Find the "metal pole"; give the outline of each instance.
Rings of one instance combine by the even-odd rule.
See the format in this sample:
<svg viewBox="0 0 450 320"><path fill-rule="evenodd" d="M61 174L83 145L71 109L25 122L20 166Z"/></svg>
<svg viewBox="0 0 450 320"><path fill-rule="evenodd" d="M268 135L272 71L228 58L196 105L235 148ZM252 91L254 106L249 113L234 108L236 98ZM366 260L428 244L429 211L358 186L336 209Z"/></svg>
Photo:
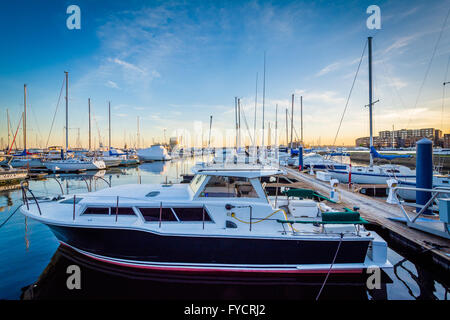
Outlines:
<svg viewBox="0 0 450 320"><path fill-rule="evenodd" d="M210 147L210 141L211 135L212 121L213 117L211 114L210 119L210 126L209 130L208 145L208 150Z"/></svg>
<svg viewBox="0 0 450 320"><path fill-rule="evenodd" d="M68 148L68 132L69 128L68 123L68 72L65 71L66 89L66 98L65 96L66 104L66 146L65 150L67 154Z"/></svg>
<svg viewBox="0 0 450 320"><path fill-rule="evenodd" d="M109 123L109 148L107 149L111 150L111 116L110 101L108 103L108 107Z"/></svg>
<svg viewBox="0 0 450 320"><path fill-rule="evenodd" d="M264 64L263 83L263 100L262 125L262 145L261 145L264 149L264 140L265 132L264 134L265 127L264 123L265 107L265 82L266 64L266 52L264 52ZM264 154L265 155L265 151ZM265 158L265 156L263 157Z"/></svg>
<svg viewBox="0 0 450 320"><path fill-rule="evenodd" d="M372 37L368 37L368 55L369 75L369 112L370 132L370 149L373 145L373 134L372 113ZM374 165L373 164L373 160L372 153L370 153L370 166Z"/></svg>
<svg viewBox="0 0 450 320"><path fill-rule="evenodd" d="M255 101L254 118L254 148L255 148L257 144L256 135L256 124L257 106L257 101L258 83L258 73L256 73L256 82L255 97ZM256 149L255 150L256 152Z"/></svg>
<svg viewBox="0 0 450 320"><path fill-rule="evenodd" d="M89 151L91 151L91 113L90 98L88 98L88 104L89 120Z"/></svg>
<svg viewBox="0 0 450 320"><path fill-rule="evenodd" d="M204 231L205 223L205 207L203 204L202 211L202 215L203 229Z"/></svg>
<svg viewBox="0 0 450 320"><path fill-rule="evenodd" d="M291 116L291 128L290 143L290 147L292 150L293 146L293 119L294 103L294 94L292 94L292 99Z"/></svg>
<svg viewBox="0 0 450 320"><path fill-rule="evenodd" d="M10 125L9 112L7 108L6 112L7 110L7 122L8 136L7 134L8 142L8 148L7 148L9 151L10 147Z"/></svg>
<svg viewBox="0 0 450 320"><path fill-rule="evenodd" d="M27 86L28 85L24 84L24 109L23 126L23 134L24 150L26 151L27 147L26 132L27 134L26 123L27 123L26 118L27 112L26 114L27 104Z"/></svg>
<svg viewBox="0 0 450 320"><path fill-rule="evenodd" d="M240 149L241 145L241 111L240 102L240 98L238 98L238 149Z"/></svg>
<svg viewBox="0 0 450 320"><path fill-rule="evenodd" d="M117 196L116 209L115 222L117 222L118 218L118 212L119 206L118 208L119 202L119 196Z"/></svg>
<svg viewBox="0 0 450 320"><path fill-rule="evenodd" d="M236 134L235 143L235 147L237 150L238 142L238 127L237 110L237 97L235 97L235 120Z"/></svg>
<svg viewBox="0 0 450 320"><path fill-rule="evenodd" d="M300 97L301 107L301 142L303 146L303 120L302 105L302 96Z"/></svg>
<svg viewBox="0 0 450 320"><path fill-rule="evenodd" d="M159 224L159 228L161 228L162 214L162 202L160 202L160 209Z"/></svg>
<svg viewBox="0 0 450 320"><path fill-rule="evenodd" d="M252 229L252 206L251 205L249 206L250 210L250 226L249 231L253 230Z"/></svg>
<svg viewBox="0 0 450 320"><path fill-rule="evenodd" d="M288 123L288 108L285 109L286 113L285 111L286 121L286 126L285 124L286 130L286 148L288 145L289 140L288 137L288 132L289 128Z"/></svg>
<svg viewBox="0 0 450 320"><path fill-rule="evenodd" d="M76 199L76 195L74 195L74 196L73 200L74 198L73 205L73 220L75 220L75 211Z"/></svg>

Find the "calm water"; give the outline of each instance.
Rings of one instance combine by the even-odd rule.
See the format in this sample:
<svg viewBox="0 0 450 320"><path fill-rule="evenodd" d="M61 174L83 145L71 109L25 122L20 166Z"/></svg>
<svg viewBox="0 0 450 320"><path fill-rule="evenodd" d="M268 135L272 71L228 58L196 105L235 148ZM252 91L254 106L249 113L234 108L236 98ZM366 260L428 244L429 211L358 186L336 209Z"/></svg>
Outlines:
<svg viewBox="0 0 450 320"><path fill-rule="evenodd" d="M137 298L160 299L314 299L324 279L323 275L317 276L272 278L268 279L242 278L196 277L181 275L167 275L160 273L145 273L114 267L93 261L62 247L46 226L25 218L18 211L0 230L0 299L85 298ZM397 249L389 248L389 259L396 267L385 272L381 289L368 290L365 285L365 278L361 276L352 277L330 276L320 299L384 300L405 299L448 299L449 293L444 281L445 277L415 258L407 258ZM185 173L189 174L191 166L201 158L163 163L146 163L136 167L123 168L94 173L114 185L133 183L158 183L166 181L180 182L180 175ZM57 175L65 193L78 193L85 192L88 184L93 190L107 187L106 182L99 178L95 179L92 173L83 175L84 179L77 175ZM0 191L0 225L21 203L21 193L18 189L10 191ZM61 193L60 186L54 178L44 180L30 182L30 189L38 196L53 196ZM68 265L79 265L81 269L82 290L68 290L66 285Z"/></svg>

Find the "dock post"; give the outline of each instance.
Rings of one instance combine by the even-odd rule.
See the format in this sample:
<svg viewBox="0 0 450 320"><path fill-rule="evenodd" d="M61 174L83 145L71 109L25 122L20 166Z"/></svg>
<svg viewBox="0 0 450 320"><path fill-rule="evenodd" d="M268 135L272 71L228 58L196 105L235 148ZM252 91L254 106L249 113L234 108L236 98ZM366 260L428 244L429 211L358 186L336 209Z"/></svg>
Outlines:
<svg viewBox="0 0 450 320"><path fill-rule="evenodd" d="M432 159L433 153L433 142L425 137L416 143L416 188L432 189L433 185L433 163ZM421 191L416 191L416 204L420 205L424 205L430 200L431 196L431 192ZM422 213L432 215L431 211L427 209ZM416 211L419 212L422 208L417 208Z"/></svg>
<svg viewBox="0 0 450 320"><path fill-rule="evenodd" d="M299 149L298 153L299 161L299 168L298 166L299 171L303 170L303 146L300 146Z"/></svg>

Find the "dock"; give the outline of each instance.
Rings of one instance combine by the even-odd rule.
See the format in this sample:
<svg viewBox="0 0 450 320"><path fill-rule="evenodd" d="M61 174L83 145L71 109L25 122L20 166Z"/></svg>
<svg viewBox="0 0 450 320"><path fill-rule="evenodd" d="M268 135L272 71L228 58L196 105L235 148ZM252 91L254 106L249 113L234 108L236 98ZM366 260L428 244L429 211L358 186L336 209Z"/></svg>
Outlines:
<svg viewBox="0 0 450 320"><path fill-rule="evenodd" d="M444 271L449 271L450 263L450 242L443 238L408 227L406 224L390 220L389 218L403 218L404 216L400 208L396 205L388 204L384 200L378 199L361 194L352 189L349 189L347 185L339 184L338 191L340 195L340 202L349 208L358 207L362 217L373 224L387 231L389 237L397 242L399 242L413 252L418 253L430 253L433 263L444 269ZM328 182L319 181L314 176L290 168L286 168L289 178L299 181L291 186L295 187L297 186L308 187L318 191L326 195L330 193L330 186Z"/></svg>

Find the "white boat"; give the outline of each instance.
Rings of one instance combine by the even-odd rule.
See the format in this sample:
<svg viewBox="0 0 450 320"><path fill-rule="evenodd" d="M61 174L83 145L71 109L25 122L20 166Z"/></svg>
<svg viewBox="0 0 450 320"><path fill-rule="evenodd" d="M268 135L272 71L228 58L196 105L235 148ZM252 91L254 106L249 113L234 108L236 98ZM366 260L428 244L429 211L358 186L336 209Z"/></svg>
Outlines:
<svg viewBox="0 0 450 320"><path fill-rule="evenodd" d="M0 155L0 185L16 183L23 180L27 177L28 171L24 169L17 169L13 168L10 164L12 158L13 157L4 155Z"/></svg>
<svg viewBox="0 0 450 320"><path fill-rule="evenodd" d="M315 169L326 169L330 168L337 169L346 169L347 165L337 161L335 161L330 158L326 158L320 154L314 153L308 153L303 156L303 168L307 169L308 168L312 167ZM294 158L289 158L286 162L286 160L279 164L286 165L292 165L298 168L299 164L299 156Z"/></svg>
<svg viewBox="0 0 450 320"><path fill-rule="evenodd" d="M416 171L401 165L386 164L384 165L362 166L351 166L347 165L345 169L326 169L331 175L333 179L336 179L343 183L348 183L350 178L352 183L361 184L386 184L386 181L390 179L398 179L407 180L414 179L415 181Z"/></svg>
<svg viewBox="0 0 450 320"><path fill-rule="evenodd" d="M154 145L149 148L138 150L137 153L138 156L140 161L167 161L172 159L165 148L161 145Z"/></svg>
<svg viewBox="0 0 450 320"><path fill-rule="evenodd" d="M74 172L88 170L97 170L106 169L106 165L105 165L104 161L100 160L76 159L68 159L64 160L55 160L42 162L48 170L55 172Z"/></svg>
<svg viewBox="0 0 450 320"><path fill-rule="evenodd" d="M450 176L446 175L434 174L433 177L433 188L445 189L449 189L449 193L441 193L438 198L445 197L450 197ZM402 199L407 200L416 201L416 191L412 190L405 190L399 189L397 193ZM409 187L416 188L416 183L415 179L397 179L397 187Z"/></svg>
<svg viewBox="0 0 450 320"><path fill-rule="evenodd" d="M359 273L368 267L392 268L387 258L387 243L373 231L367 231L357 211L336 212L324 204L310 200L287 198L268 198L261 182L262 177L284 174L280 169L258 166L230 166L220 169L210 168L199 171L190 184L134 184L117 186L90 193L67 195L62 199L36 203L29 201L19 209L25 216L47 225L62 244L93 259L130 268L137 268L164 272L240 274L252 275L269 274L321 273Z"/></svg>

